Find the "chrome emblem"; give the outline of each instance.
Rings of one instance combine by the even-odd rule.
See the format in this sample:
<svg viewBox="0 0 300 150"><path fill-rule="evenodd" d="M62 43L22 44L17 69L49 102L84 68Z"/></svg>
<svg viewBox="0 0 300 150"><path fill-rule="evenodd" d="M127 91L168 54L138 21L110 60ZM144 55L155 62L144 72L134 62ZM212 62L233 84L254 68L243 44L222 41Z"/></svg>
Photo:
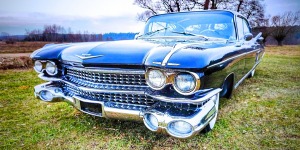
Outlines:
<svg viewBox="0 0 300 150"><path fill-rule="evenodd" d="M74 55L77 57L83 60L88 59L100 57L104 56L102 55L96 55L94 56L90 54L82 54L80 55Z"/></svg>

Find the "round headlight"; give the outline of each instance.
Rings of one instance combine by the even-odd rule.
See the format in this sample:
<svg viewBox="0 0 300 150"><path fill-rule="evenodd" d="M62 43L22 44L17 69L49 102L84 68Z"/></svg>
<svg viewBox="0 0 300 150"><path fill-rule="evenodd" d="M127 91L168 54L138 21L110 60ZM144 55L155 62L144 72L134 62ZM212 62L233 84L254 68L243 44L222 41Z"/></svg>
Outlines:
<svg viewBox="0 0 300 150"><path fill-rule="evenodd" d="M146 114L144 117L144 123L149 130L153 131L157 131L158 129L158 121L156 117L154 115L150 114Z"/></svg>
<svg viewBox="0 0 300 150"><path fill-rule="evenodd" d="M34 62L34 70L39 73L41 73L43 68L43 66L41 62L41 61L38 60Z"/></svg>
<svg viewBox="0 0 300 150"><path fill-rule="evenodd" d="M176 90L180 93L181 93L185 94L190 92L194 90L196 86L196 80L194 76L188 73L182 73L178 74L175 78L174 86Z"/></svg>
<svg viewBox="0 0 300 150"><path fill-rule="evenodd" d="M159 70L151 70L147 72L146 75L147 82L150 87L154 89L159 89L163 88L164 84L165 86L166 80L166 76Z"/></svg>
<svg viewBox="0 0 300 150"><path fill-rule="evenodd" d="M170 123L169 123L167 127L167 131L172 135L176 137L183 138L190 136L192 134L193 128L191 124L187 122L183 121L175 121Z"/></svg>
<svg viewBox="0 0 300 150"><path fill-rule="evenodd" d="M58 71L57 67L54 62L47 62L46 67L46 72L50 75L56 75Z"/></svg>

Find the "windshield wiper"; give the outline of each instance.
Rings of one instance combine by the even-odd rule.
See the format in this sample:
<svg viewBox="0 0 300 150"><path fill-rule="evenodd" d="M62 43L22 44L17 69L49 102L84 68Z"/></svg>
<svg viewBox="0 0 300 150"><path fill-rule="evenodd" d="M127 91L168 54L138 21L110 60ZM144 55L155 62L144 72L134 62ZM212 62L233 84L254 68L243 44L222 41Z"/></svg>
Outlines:
<svg viewBox="0 0 300 150"><path fill-rule="evenodd" d="M208 37L201 35L199 35L187 32L184 32L172 31L172 33L183 34L184 35L195 36L200 37L206 40L207 42L208 38Z"/></svg>
<svg viewBox="0 0 300 150"><path fill-rule="evenodd" d="M153 34L163 30L166 30L168 28L166 27L161 29L160 29L149 32L148 32L137 37L138 38L142 36L149 35L153 35Z"/></svg>

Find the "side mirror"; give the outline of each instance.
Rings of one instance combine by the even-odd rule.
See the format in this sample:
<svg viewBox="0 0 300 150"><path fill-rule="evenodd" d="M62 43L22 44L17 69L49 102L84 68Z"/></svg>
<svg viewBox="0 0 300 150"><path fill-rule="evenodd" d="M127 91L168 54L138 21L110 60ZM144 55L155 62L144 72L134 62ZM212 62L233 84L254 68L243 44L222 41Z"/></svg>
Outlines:
<svg viewBox="0 0 300 150"><path fill-rule="evenodd" d="M263 37L259 37L257 40L257 42L261 44L262 43L263 43L264 38Z"/></svg>
<svg viewBox="0 0 300 150"><path fill-rule="evenodd" d="M135 34L134 39L136 40L139 36L139 32Z"/></svg>
<svg viewBox="0 0 300 150"><path fill-rule="evenodd" d="M254 36L250 33L246 33L244 36L244 38L246 41L250 41L253 37Z"/></svg>

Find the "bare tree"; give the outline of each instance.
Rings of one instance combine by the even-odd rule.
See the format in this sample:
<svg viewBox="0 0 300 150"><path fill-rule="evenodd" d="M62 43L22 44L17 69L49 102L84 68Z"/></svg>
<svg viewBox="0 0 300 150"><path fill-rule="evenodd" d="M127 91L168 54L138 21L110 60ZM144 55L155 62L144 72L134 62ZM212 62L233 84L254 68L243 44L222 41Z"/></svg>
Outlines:
<svg viewBox="0 0 300 150"><path fill-rule="evenodd" d="M166 13L173 12L175 12L197 10L218 9L222 9L233 10L239 12L244 15L247 19L249 19L252 25L256 26L260 23L258 21L264 18L264 3L263 5L264 0L135 0L134 4L139 6L142 8L146 9L146 11L138 15L137 19L141 21L146 21L150 16L158 14L162 12Z"/></svg>
<svg viewBox="0 0 300 150"><path fill-rule="evenodd" d="M139 6L140 7L146 9L146 11L138 15L137 19L141 21L146 21L149 17L163 12L166 13L174 12L189 11L196 9L201 9L199 8L200 6L203 10L204 3L200 0L135 0L134 3L134 4ZM211 0L205 0L208 2Z"/></svg>
<svg viewBox="0 0 300 150"><path fill-rule="evenodd" d="M290 12L286 12L280 15L273 16L271 19L271 30L272 28L271 36L277 41L279 46L281 46L283 45L283 41L288 34L295 31L296 30L296 26L294 25L299 25L300 15L300 11L296 12L294 12L288 11Z"/></svg>

